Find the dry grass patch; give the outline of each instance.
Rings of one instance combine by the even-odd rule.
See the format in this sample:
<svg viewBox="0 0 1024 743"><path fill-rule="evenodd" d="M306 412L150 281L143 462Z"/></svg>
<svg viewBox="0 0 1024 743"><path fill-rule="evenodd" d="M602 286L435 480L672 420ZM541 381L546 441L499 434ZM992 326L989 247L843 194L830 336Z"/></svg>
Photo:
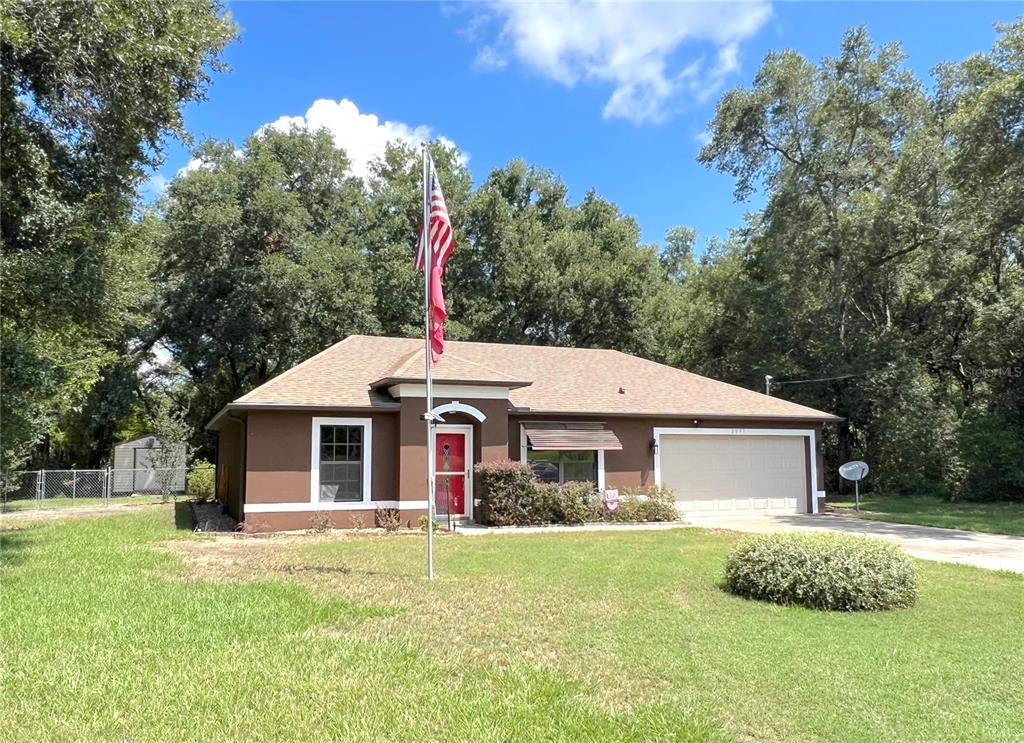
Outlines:
<svg viewBox="0 0 1024 743"><path fill-rule="evenodd" d="M528 580L509 572L467 576L446 569L445 564L481 542L479 537L442 536L437 542L438 577L432 584L425 579L425 537L419 533L333 532L327 534L292 534L254 537L235 535L171 541L165 547L185 559L186 570L167 577L221 581L263 581L280 579L298 582L317 594L383 609L348 629L322 628L323 633L372 642L384 640L409 641L442 661L504 670L522 662L568 674L577 679L597 680L598 701L609 708L621 709L656 699L663 686L656 681L637 685L615 653L601 646L578 646L573 640L577 628L597 617L613 625L625 609L619 595L575 597L562 592L532 589Z"/></svg>

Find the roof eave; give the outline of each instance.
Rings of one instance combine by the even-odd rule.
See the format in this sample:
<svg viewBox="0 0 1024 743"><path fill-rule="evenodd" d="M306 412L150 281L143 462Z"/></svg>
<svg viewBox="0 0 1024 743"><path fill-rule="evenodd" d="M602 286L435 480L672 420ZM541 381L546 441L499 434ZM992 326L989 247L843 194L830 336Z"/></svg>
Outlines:
<svg viewBox="0 0 1024 743"><path fill-rule="evenodd" d="M373 405L347 405L311 403L234 402L226 405L218 412L204 428L204 430L213 431L218 430L229 413L236 411L242 412L258 410L315 411L330 410L358 412L389 412L401 410L400 402L385 402Z"/></svg>
<svg viewBox="0 0 1024 743"><path fill-rule="evenodd" d="M514 409L509 410L510 415L532 416L575 415L618 417L671 418L687 418L703 420L751 420L834 423L844 421L844 418L825 413L817 415L756 415L735 413L725 414L712 414L696 412L668 412L659 413L636 411L578 410L542 410L526 408Z"/></svg>

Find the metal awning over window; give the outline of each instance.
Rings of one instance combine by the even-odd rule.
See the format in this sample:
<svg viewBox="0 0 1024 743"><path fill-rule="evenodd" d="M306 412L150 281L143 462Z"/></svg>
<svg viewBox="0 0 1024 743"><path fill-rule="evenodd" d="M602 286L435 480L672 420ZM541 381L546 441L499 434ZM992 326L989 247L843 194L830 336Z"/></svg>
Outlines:
<svg viewBox="0 0 1024 743"><path fill-rule="evenodd" d="M614 433L599 422L569 422L565 423L523 423L532 450L541 451L622 450L622 445Z"/></svg>

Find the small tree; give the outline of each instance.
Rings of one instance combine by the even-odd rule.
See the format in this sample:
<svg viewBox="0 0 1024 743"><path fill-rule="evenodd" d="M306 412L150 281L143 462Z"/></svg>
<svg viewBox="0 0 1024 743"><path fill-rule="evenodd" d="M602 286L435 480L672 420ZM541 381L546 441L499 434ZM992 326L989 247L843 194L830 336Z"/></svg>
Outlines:
<svg viewBox="0 0 1024 743"><path fill-rule="evenodd" d="M152 461L162 500L166 501L170 496L177 473L184 471L195 450L190 441L191 427L181 412L172 409L171 404L165 401L160 404L155 412L153 429L160 446L153 450Z"/></svg>

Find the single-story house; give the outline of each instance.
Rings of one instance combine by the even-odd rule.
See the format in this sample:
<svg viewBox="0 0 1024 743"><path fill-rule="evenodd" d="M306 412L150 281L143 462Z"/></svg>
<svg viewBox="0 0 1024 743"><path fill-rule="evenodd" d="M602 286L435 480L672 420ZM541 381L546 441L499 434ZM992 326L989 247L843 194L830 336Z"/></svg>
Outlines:
<svg viewBox="0 0 1024 743"><path fill-rule="evenodd" d="M474 464L508 458L528 462L539 478L551 481L591 480L599 490L659 485L672 489L682 513L768 509L817 514L824 491L819 443L822 424L840 419L820 411L616 351L606 350L449 341L433 375L434 412L444 420L435 427L438 509L472 520L474 504ZM345 339L226 405L206 427L218 433L217 481L228 512L252 532L308 528L317 513L341 529L356 524L373 525L377 508L396 508L405 523L415 524L427 508L424 346L422 339L354 336Z"/></svg>

